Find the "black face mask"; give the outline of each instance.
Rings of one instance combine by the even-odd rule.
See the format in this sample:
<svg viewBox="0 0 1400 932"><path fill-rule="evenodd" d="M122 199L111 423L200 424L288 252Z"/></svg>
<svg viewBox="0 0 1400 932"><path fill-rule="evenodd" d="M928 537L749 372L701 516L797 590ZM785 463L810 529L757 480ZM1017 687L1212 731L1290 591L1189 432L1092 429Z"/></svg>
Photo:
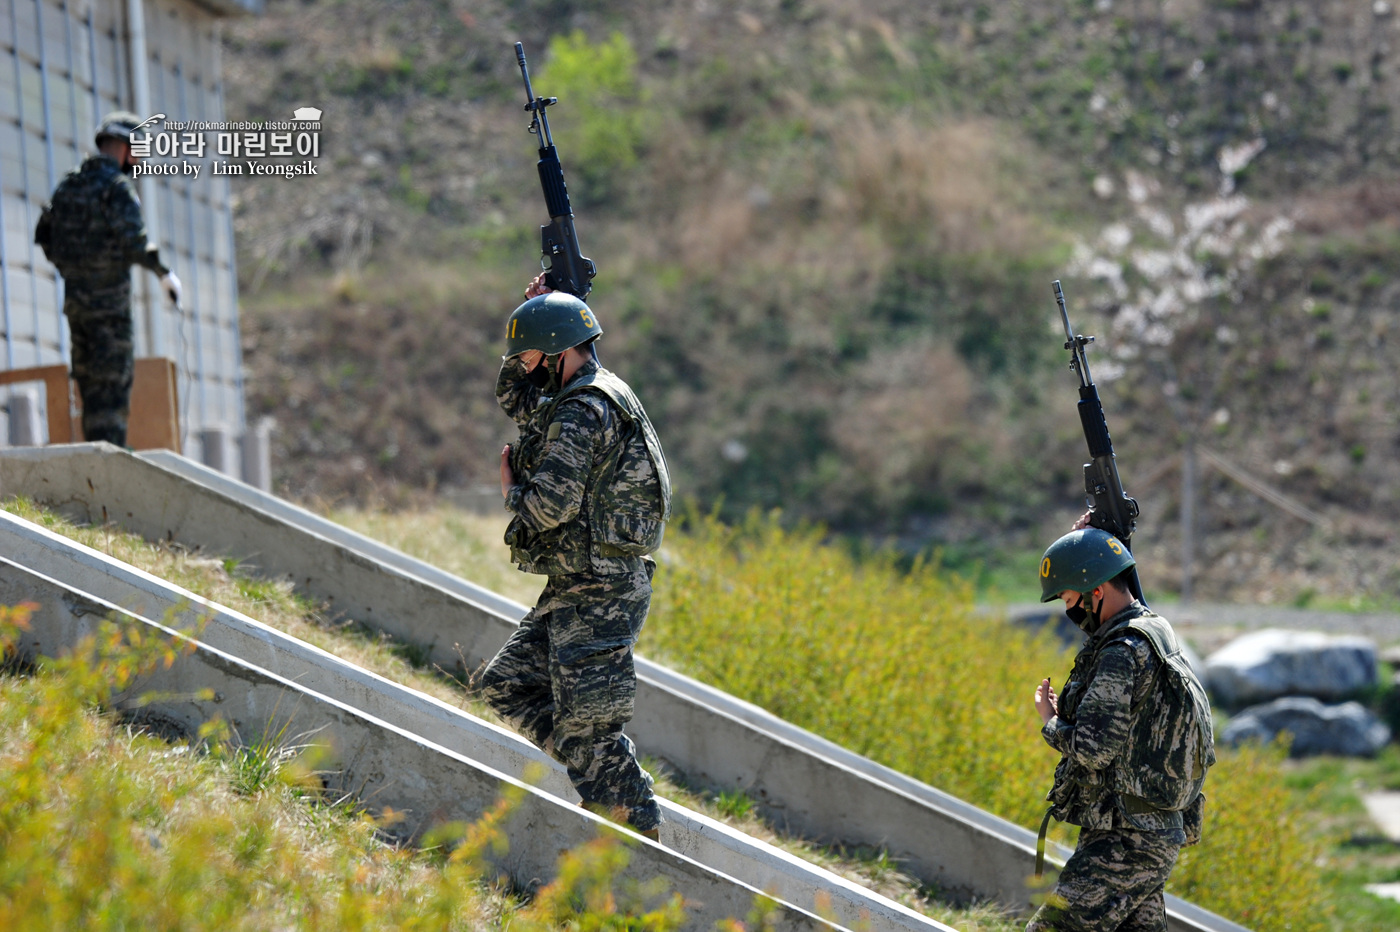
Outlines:
<svg viewBox="0 0 1400 932"><path fill-rule="evenodd" d="M1065 613L1076 625L1087 634L1091 635L1100 627L1101 619L1085 605L1092 604L1092 593L1080 593L1080 600L1075 606L1066 608Z"/></svg>
<svg viewBox="0 0 1400 932"><path fill-rule="evenodd" d="M527 372L527 379L534 386L547 393L552 393L559 389L558 378L559 372L562 368L562 354L551 357L544 357L538 365Z"/></svg>

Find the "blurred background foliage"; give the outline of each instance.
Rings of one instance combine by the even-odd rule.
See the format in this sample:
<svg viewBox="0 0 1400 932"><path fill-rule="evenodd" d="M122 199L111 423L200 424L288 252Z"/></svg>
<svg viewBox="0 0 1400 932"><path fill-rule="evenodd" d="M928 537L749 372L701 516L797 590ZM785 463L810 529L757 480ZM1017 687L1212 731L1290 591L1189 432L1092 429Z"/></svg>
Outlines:
<svg viewBox="0 0 1400 932"><path fill-rule="evenodd" d="M544 218L512 43L524 41L539 94L561 98L551 114L585 249L601 268L591 300L604 324L603 359L637 387L659 427L681 492L737 521L753 505L827 523L831 533L893 543L908 555L937 547L967 572L997 574L1040 546L1077 509L1083 450L1049 282L1063 278L1077 325L1101 338L1094 353L1126 485L1145 505L1137 549L1162 593L1180 586L1180 450L1191 437L1331 521L1325 529L1300 522L1213 470L1202 473L1197 596L1393 606L1400 572L1381 557L1400 512L1400 394L1388 358L1400 297L1392 272L1400 192L1390 7L1211 0L1009 0L1005 3L812 0L643 4L630 0L269 2L266 16L234 24L226 34L229 113L264 118L313 100L327 112L322 174L292 186L238 181L236 216L251 410L276 416L275 468L280 489L297 497L404 506L434 496L489 506L494 454L512 433L491 399L503 321L537 267L537 226ZM291 32L316 41L294 54L284 39ZM1251 160L1229 154L1263 142Z"/></svg>

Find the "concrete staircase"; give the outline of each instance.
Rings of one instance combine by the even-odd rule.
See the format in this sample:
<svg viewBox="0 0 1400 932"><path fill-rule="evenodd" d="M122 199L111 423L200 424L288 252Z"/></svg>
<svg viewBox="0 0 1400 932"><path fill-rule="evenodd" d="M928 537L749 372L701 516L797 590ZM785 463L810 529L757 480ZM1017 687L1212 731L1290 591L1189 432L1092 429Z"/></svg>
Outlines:
<svg viewBox="0 0 1400 932"><path fill-rule="evenodd" d="M254 697L275 689L304 691L319 698L296 703L349 730L337 743L346 787L375 787L374 803L413 812L403 829L412 835L441 818L469 818L534 762L546 768L545 779L529 792L530 810L551 833L549 843L513 845L507 870L518 880L547 876L559 849L593 837L597 820L569 804L576 799L560 768L513 734L345 663L325 653L8 515L0 515L0 539L13 562L0 573L20 593L44 577L48 596L66 605L110 603L148 624L168 616L180 628L201 611L211 617L199 638L203 667L234 661ZM370 627L422 647L444 668L490 657L514 628L525 607L164 450L133 455L101 443L0 451L0 493L29 496L81 521L114 523L147 538L178 541L244 560ZM744 789L775 825L816 841L885 847L904 869L957 899L990 899L1025 910L1034 851L1033 834L679 674L639 659L638 717L628 729L644 753L664 759L694 785ZM702 909L694 913L696 928L710 928L716 915L761 888L780 900L787 928L823 925L817 905L840 927L868 921L876 930L944 927L836 876L679 807L668 806L661 847L640 840L632 869L666 876ZM1243 928L1178 899L1169 897L1169 926L1175 930L1237 930ZM404 753L404 766L379 768L375 741L432 749ZM222 711L214 706L159 710L184 725ZM78 631L83 626L54 607L43 630ZM409 794L409 787L452 787L437 796ZM245 722L263 722L250 705ZM404 805L388 800L403 787Z"/></svg>

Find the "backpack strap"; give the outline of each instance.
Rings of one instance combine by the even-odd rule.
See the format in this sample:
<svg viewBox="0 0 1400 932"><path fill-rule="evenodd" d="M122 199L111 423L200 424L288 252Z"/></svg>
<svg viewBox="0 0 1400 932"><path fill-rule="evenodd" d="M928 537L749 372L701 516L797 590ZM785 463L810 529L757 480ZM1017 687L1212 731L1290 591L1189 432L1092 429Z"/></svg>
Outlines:
<svg viewBox="0 0 1400 932"><path fill-rule="evenodd" d="M1046 812L1040 825L1037 837L1034 877L1038 879L1042 876L1044 867L1046 843L1048 828L1054 809L1053 804Z"/></svg>
<svg viewBox="0 0 1400 932"><path fill-rule="evenodd" d="M574 377L550 400L548 413L544 420L546 424L554 417L554 409L566 398L580 391L591 389L607 397L624 416L630 425L639 426L659 482L662 498L663 520L670 519L672 508L672 492L668 469L659 439L640 401L628 385L611 371L599 366L592 372Z"/></svg>

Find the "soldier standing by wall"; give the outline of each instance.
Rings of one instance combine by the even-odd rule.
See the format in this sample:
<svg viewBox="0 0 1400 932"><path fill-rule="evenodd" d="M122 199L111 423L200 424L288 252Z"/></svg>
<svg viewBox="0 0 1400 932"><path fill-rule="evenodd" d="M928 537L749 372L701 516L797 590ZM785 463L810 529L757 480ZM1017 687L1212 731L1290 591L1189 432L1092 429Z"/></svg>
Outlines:
<svg viewBox="0 0 1400 932"><path fill-rule="evenodd" d="M72 373L78 384L83 406L82 422L85 439L125 446L134 361L130 266L138 263L160 276L164 291L175 306L180 305L181 285L174 273L160 261L157 248L148 241L140 203L130 176L138 160L131 152L130 136L142 121L135 114L119 111L108 114L98 126L95 141L99 152L68 173L55 190L51 202L41 215L35 238L65 280L64 312L72 334Z"/></svg>
<svg viewBox="0 0 1400 932"><path fill-rule="evenodd" d="M592 344L603 332L591 310L577 297L547 290L537 278L507 324L507 350L496 389L497 401L521 427L520 441L502 451L501 478L505 507L515 515L505 537L521 570L550 577L538 601L514 635L475 678L484 700L517 730L564 765L586 808L657 840L662 814L623 725L633 717L636 688L633 648L648 612L654 562L647 554L657 548L669 512L670 488L660 444L640 402L621 379L599 365Z"/></svg>
<svg viewBox="0 0 1400 932"><path fill-rule="evenodd" d="M1033 697L1045 740L1062 755L1048 799L1052 803L1041 828L1041 844L1050 817L1081 826L1077 846L1044 904L1027 926L1027 932L1167 932L1164 887L1182 846L1199 842L1206 800L1200 789L1214 757L1210 711L1204 690L1185 660L1171 626L1131 595L1126 580L1136 561L1116 537L1096 528L1084 527L1082 523L1046 550L1040 569L1043 602L1064 599L1068 616L1090 636L1078 654L1063 694L1057 697L1048 677L1039 684Z"/></svg>

